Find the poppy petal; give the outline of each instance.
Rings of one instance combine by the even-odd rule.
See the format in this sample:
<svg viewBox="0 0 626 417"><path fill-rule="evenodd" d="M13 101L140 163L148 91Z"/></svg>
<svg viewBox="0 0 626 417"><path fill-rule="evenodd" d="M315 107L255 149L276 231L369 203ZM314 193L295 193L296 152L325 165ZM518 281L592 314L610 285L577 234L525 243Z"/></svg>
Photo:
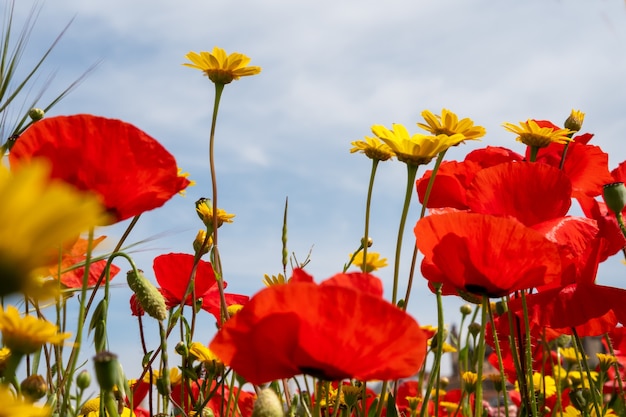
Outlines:
<svg viewBox="0 0 626 417"><path fill-rule="evenodd" d="M175 159L161 144L141 130L123 121L84 114L46 118L34 124L19 137L9 156L11 165L15 167L34 158L41 157L48 159L52 164L51 178L60 178L81 190L90 190L100 195L107 210L114 215L116 221L120 221L161 206L173 196L189 185L189 180L179 174Z"/></svg>

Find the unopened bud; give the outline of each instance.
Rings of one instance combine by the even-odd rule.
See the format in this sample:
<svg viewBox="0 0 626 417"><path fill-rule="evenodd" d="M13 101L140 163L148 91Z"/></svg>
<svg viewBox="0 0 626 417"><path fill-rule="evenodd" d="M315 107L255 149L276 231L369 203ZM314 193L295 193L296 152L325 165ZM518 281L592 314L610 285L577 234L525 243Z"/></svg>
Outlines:
<svg viewBox="0 0 626 417"><path fill-rule="evenodd" d="M45 111L39 108L33 108L29 110L28 115L33 121L38 121L42 119L45 115Z"/></svg>
<svg viewBox="0 0 626 417"><path fill-rule="evenodd" d="M565 120L564 127L569 130L577 132L581 130L585 115L586 114L578 110L572 110L570 116Z"/></svg>
<svg viewBox="0 0 626 417"><path fill-rule="evenodd" d="M96 354L93 358L95 371L97 380L101 388L106 391L112 391L116 385L122 378L120 374L121 371L121 367L117 359L117 355L107 351L103 351Z"/></svg>
<svg viewBox="0 0 626 417"><path fill-rule="evenodd" d="M370 237L368 237L366 241L365 238L362 238L361 240L361 244L363 247L368 246L366 247L371 247L373 244L373 239Z"/></svg>
<svg viewBox="0 0 626 417"><path fill-rule="evenodd" d="M284 415L282 404L275 391L270 388L265 388L259 392L257 400L255 401L252 413L252 417L283 417Z"/></svg>
<svg viewBox="0 0 626 417"><path fill-rule="evenodd" d="M463 316L464 316L468 315L472 313L472 308L470 304L465 304L460 307L460 311Z"/></svg>
<svg viewBox="0 0 626 417"><path fill-rule="evenodd" d="M163 295L158 290L155 286L146 279L141 270L136 271L132 270L127 272L127 281L129 286L136 296L139 303L145 312L152 317L160 321L167 319L167 309Z"/></svg>
<svg viewBox="0 0 626 417"><path fill-rule="evenodd" d="M77 375L76 380L77 387L82 390L83 390L89 387L91 383L91 377L90 373L86 370L83 370Z"/></svg>
<svg viewBox="0 0 626 417"><path fill-rule="evenodd" d="M623 182L617 182L613 183L604 185L603 190L603 198L608 208L616 214L620 214L626 205L626 188Z"/></svg>
<svg viewBox="0 0 626 417"><path fill-rule="evenodd" d="M21 390L28 398L34 402L44 397L47 393L47 385L45 379L40 375L31 375L23 380L20 385Z"/></svg>
<svg viewBox="0 0 626 417"><path fill-rule="evenodd" d="M475 336L479 334L481 330L481 325L475 321L468 326L468 332L474 336Z"/></svg>
<svg viewBox="0 0 626 417"><path fill-rule="evenodd" d="M206 230L199 230L195 239L193 243L193 248L195 253L201 256L209 252L210 248L212 245L212 239L210 236L206 240Z"/></svg>

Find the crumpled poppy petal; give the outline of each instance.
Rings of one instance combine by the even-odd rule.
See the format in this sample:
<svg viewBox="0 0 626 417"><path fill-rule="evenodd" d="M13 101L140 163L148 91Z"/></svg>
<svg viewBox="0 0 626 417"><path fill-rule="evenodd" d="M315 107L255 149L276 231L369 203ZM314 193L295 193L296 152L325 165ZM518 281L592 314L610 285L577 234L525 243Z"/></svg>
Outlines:
<svg viewBox="0 0 626 417"><path fill-rule="evenodd" d="M251 383L259 384L278 379L292 377L303 373L329 380L337 380L353 377L362 380L384 380L402 378L414 374L422 365L426 351L426 338L416 321L403 311L383 299L350 288L333 285L318 285L311 283L292 283L267 288L258 293L234 316L220 329L209 346L224 362Z"/></svg>
<svg viewBox="0 0 626 417"><path fill-rule="evenodd" d="M175 253L171 253L158 256L153 260L153 267L156 279L168 301L168 305L172 306L180 303L183 299L190 279L194 261L194 256L189 254ZM215 276L212 265L208 262L200 260L196 271L195 280L195 289L196 299L203 297L207 294L216 283ZM191 295L186 301L187 304L191 303Z"/></svg>
<svg viewBox="0 0 626 417"><path fill-rule="evenodd" d="M477 213L482 213L500 216L510 216L529 226L555 218L564 216L568 211L571 205L571 186L570 181L564 173L558 169L545 164L510 162L483 169L476 174L467 191L468 204L471 210Z"/></svg>
<svg viewBox="0 0 626 417"><path fill-rule="evenodd" d="M482 214L458 212L425 217L418 222L414 230L418 247L425 257L424 261L434 263L441 272L434 279L446 278L445 284L450 284L458 290L491 297L500 297L516 291L558 282L561 274L561 262L558 247L538 232L512 219ZM425 278L431 280L429 276L425 274Z"/></svg>
<svg viewBox="0 0 626 417"><path fill-rule="evenodd" d="M187 187L190 182L184 177L179 175L175 159L160 143L131 124L118 120L84 114L45 118L29 127L18 139L9 156L11 165L15 167L34 158L41 157L48 159L52 164L51 177L61 179L82 190L89 190L99 195L108 211L114 215L116 221L121 221L161 206L173 196Z"/></svg>

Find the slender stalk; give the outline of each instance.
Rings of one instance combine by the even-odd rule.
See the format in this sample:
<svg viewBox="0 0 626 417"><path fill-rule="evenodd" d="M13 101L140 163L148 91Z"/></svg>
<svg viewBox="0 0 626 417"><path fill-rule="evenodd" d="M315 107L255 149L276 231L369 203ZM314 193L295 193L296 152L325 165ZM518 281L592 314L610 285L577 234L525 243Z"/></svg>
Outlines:
<svg viewBox="0 0 626 417"><path fill-rule="evenodd" d="M433 386L436 385L437 393L439 389L439 376L441 361L443 353L444 337L444 320L441 285L436 287L438 327L436 338L437 344L435 348L435 354L426 389L425 389L420 416L421 417L425 417L428 407L428 402ZM434 406L438 407L437 402ZM435 412L437 416L437 409Z"/></svg>
<svg viewBox="0 0 626 417"><path fill-rule="evenodd" d="M366 202L365 215L365 223L363 239L362 243L363 251L363 263L361 268L362 272L366 270L367 260L367 255L369 235L369 228L370 216L371 202L373 191L373 187L378 164L380 160L376 159L372 159L372 164Z"/></svg>
<svg viewBox="0 0 626 417"><path fill-rule="evenodd" d="M393 284L392 301L393 305L397 303L397 297L399 278L399 270L403 237L407 217L414 186L415 178L419 166L407 163L407 183L404 202L398 232L394 265L394 273Z"/></svg>
<svg viewBox="0 0 626 417"><path fill-rule="evenodd" d="M444 150L438 154L437 158L428 183L421 209L419 219L422 219L425 215L426 210L429 199L434 183L436 175L447 150ZM412 287L418 251L417 244L414 247L408 281L404 301L402 308L406 311Z"/></svg>
<svg viewBox="0 0 626 417"><path fill-rule="evenodd" d="M504 410L508 410L508 397L506 389L506 384L507 378L504 369L504 365L499 340L495 323L494 316L493 312L491 308L491 303L487 303L488 311L489 318L492 330L494 342L494 346L498 361L498 366L502 383L503 401Z"/></svg>
<svg viewBox="0 0 626 417"><path fill-rule="evenodd" d="M224 292L223 276L219 254L218 243L218 204L217 183L215 161L214 155L215 133L217 118L221 96L225 85L220 83L215 83L215 96L211 127L209 145L209 160L212 190L213 230L213 266L217 280L218 287L220 298L221 309L220 320L220 326L229 318L229 314L227 310L227 305Z"/></svg>
<svg viewBox="0 0 626 417"><path fill-rule="evenodd" d="M483 366L486 346L485 339L485 330L487 322L487 314L489 306L489 298L482 296L481 315L481 325L478 348L477 361L477 379L475 395L475 410L474 415L478 417L482 416L483 404L482 406L483 394L482 386L483 382Z"/></svg>

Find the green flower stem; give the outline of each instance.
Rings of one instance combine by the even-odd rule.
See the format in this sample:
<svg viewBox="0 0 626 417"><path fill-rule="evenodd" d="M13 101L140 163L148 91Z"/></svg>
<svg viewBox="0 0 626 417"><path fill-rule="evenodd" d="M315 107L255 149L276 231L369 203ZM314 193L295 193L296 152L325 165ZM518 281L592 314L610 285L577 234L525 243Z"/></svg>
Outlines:
<svg viewBox="0 0 626 417"><path fill-rule="evenodd" d="M431 370L426 388L424 392L424 396L420 413L420 417L425 417L428 409L428 403L430 395L434 386L436 386L437 391L436 392L438 396L440 367L443 353L444 337L445 330L444 327L444 321L441 285L438 285L436 289L438 327L436 337L437 344L435 348L435 354ZM435 415L438 415L438 402L435 402Z"/></svg>
<svg viewBox="0 0 626 417"><path fill-rule="evenodd" d="M560 164L559 165L559 169L563 171L565 160L570 142L567 142L564 146L563 152L561 158ZM571 138L571 135L570 136Z"/></svg>
<svg viewBox="0 0 626 417"><path fill-rule="evenodd" d="M593 404L596 416L601 416L603 415L600 408L600 404L602 404L602 398L601 398L597 388L594 384L592 378L590 369L587 360L583 360L585 353L580 337L579 337L575 327L571 328L573 336L575 350L578 363L581 370L584 370L587 375L589 384L589 389L591 393L593 400ZM584 388L584 378L581 378L583 386Z"/></svg>
<svg viewBox="0 0 626 417"><path fill-rule="evenodd" d="M619 362L616 361L613 365L615 371L616 377L618 383L619 391L622 401L626 403L626 394L625 396L623 381L620 372L620 367ZM604 334L604 338L608 347L609 354L615 358L615 353L612 342L608 334Z"/></svg>
<svg viewBox="0 0 626 417"><path fill-rule="evenodd" d="M371 170L366 203L365 214L365 223L363 239L361 243L363 250L363 264L361 270L364 271L366 270L367 260L367 256L369 233L370 212L373 189L375 177L379 160L377 159L372 159L372 166Z"/></svg>
<svg viewBox="0 0 626 417"><path fill-rule="evenodd" d="M94 228L90 228L88 235L88 239L83 278L80 298L76 336L74 340L74 346L72 350L64 376L63 380L65 387L63 394L64 399L61 403L61 411L60 415L67 415L70 404L70 400L71 386L78 359L78 355L82 342L83 329L85 322L87 310L86 297L87 299L87 291L89 284L89 272L91 261L93 247L94 233ZM58 389L62 389L59 385ZM95 293L96 289L92 291Z"/></svg>
<svg viewBox="0 0 626 417"><path fill-rule="evenodd" d="M508 395L506 389L506 384L507 378L504 369L503 359L496 327L493 312L491 308L491 303L487 303L488 311L489 318L493 334L495 352L497 356L498 362L498 366L502 383L503 401L504 410L508 410Z"/></svg>
<svg viewBox="0 0 626 417"><path fill-rule="evenodd" d="M519 388L522 399L528 398L528 388L525 375L519 354L523 345L521 332L519 324L519 318L512 313L507 307L507 315L509 326L509 344L513 362L519 382ZM517 345L515 340L516 334L519 341L519 349L515 347ZM507 306L510 299L509 295L506 298Z"/></svg>
<svg viewBox="0 0 626 417"><path fill-rule="evenodd" d="M533 363L531 338L527 304L525 291L521 291L521 299L523 310L523 316L525 329L524 342L524 350L526 365L525 369L526 373L525 378L527 379L528 389L527 393L529 397L525 400L530 400L530 404L525 404L531 406L531 416L538 416L536 398L534 394L535 390L533 376Z"/></svg>
<svg viewBox="0 0 626 417"><path fill-rule="evenodd" d="M397 301L397 297L399 276L399 271L401 252L404 230L414 186L415 179L417 174L418 166L413 164L407 163L407 184L404 203L399 226L396 247L394 267L393 289L392 296L392 303L395 305Z"/></svg>
<svg viewBox="0 0 626 417"><path fill-rule="evenodd" d="M482 403L483 397L483 391L482 387L483 383L483 366L486 346L485 339L485 330L488 318L489 298L482 296L481 315L481 324L477 357L477 379L475 395L475 410L474 415L478 417L483 415L482 411L483 407Z"/></svg>
<svg viewBox="0 0 626 417"><path fill-rule="evenodd" d="M9 357L4 370L3 375L4 381L12 384L18 394L20 393L20 385L18 380L16 374L17 369L24 355L18 352L12 351Z"/></svg>
<svg viewBox="0 0 626 417"><path fill-rule="evenodd" d="M419 218L420 220L424 217L429 199L439 167L447 151L447 149L438 154L437 158L428 183ZM412 287L418 251L417 244L414 247L408 281L404 301L402 308L406 311Z"/></svg>
<svg viewBox="0 0 626 417"><path fill-rule="evenodd" d="M534 146L530 146L530 151L529 162L535 162L536 160L539 148L540 147Z"/></svg>
<svg viewBox="0 0 626 417"><path fill-rule="evenodd" d="M216 171L214 155L215 133L217 118L221 96L225 85L221 83L215 83L215 96L210 135L209 146L209 160L211 180L212 190L213 230L213 256L214 260L213 264L220 297L221 310L220 319L220 327L229 317L224 290L223 277L218 247L218 203L217 186Z"/></svg>

